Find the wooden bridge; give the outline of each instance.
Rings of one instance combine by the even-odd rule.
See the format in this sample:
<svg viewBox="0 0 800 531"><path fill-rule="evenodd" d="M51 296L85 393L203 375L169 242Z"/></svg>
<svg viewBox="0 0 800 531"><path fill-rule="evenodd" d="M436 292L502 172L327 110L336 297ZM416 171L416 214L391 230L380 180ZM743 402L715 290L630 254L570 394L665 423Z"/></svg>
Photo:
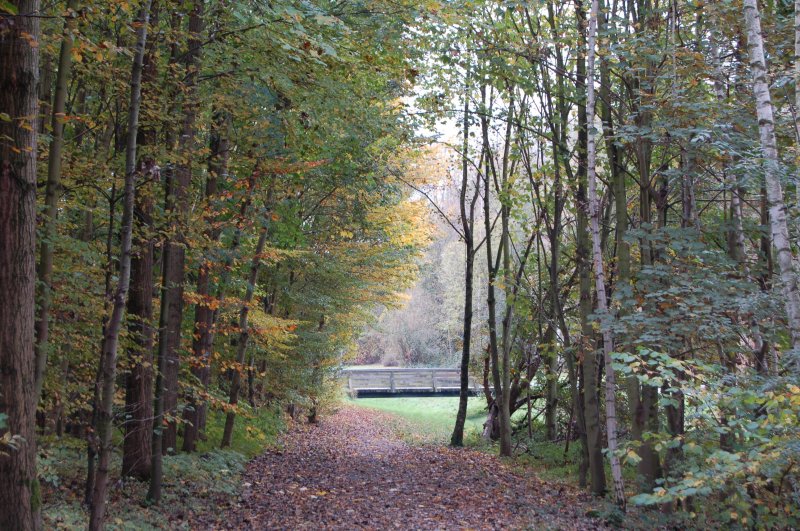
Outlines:
<svg viewBox="0 0 800 531"><path fill-rule="evenodd" d="M371 396L455 396L459 394L460 386L460 373L458 369L436 368L369 368L365 369L344 369L341 374L342 379L346 381L348 391L356 397ZM481 386L470 377L470 394L478 394L481 390Z"/></svg>

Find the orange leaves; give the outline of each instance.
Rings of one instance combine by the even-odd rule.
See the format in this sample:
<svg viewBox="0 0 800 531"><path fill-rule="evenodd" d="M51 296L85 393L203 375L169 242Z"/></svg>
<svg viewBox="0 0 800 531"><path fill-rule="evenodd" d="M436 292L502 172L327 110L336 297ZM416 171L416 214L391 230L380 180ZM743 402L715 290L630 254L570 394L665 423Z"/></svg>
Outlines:
<svg viewBox="0 0 800 531"><path fill-rule="evenodd" d="M204 307L213 310L217 310L220 306L220 301L218 298L208 295L204 296L192 291L184 291L183 299L186 303Z"/></svg>

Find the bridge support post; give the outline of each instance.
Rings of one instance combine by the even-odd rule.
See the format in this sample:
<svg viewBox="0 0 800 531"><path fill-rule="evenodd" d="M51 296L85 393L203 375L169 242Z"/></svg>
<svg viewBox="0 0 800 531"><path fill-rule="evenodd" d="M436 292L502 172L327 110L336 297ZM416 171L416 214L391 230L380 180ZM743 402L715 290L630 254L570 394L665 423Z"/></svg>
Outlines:
<svg viewBox="0 0 800 531"><path fill-rule="evenodd" d="M390 392L394 393L396 392L395 375L393 371L392 370L389 374L390 382Z"/></svg>

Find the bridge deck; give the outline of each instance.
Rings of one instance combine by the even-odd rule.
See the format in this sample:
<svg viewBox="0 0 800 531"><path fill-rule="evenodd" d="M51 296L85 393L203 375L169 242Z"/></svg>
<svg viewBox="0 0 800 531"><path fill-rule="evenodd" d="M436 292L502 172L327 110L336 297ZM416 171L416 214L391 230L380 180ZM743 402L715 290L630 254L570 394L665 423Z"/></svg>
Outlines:
<svg viewBox="0 0 800 531"><path fill-rule="evenodd" d="M428 368L378 368L374 369L343 369L341 378L346 379L348 390L356 396L405 395L457 395L460 389L460 374L458 369ZM480 390L480 386L470 377L470 385L471 393L476 395Z"/></svg>

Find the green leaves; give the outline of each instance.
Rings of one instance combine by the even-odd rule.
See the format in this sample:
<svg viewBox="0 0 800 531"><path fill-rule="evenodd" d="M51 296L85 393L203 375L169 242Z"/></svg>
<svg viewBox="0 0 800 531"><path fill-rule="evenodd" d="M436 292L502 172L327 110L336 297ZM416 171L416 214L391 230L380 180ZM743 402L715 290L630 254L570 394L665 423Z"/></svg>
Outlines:
<svg viewBox="0 0 800 531"><path fill-rule="evenodd" d="M0 12L5 13L12 15L19 15L18 10L16 6L7 0L0 0Z"/></svg>

